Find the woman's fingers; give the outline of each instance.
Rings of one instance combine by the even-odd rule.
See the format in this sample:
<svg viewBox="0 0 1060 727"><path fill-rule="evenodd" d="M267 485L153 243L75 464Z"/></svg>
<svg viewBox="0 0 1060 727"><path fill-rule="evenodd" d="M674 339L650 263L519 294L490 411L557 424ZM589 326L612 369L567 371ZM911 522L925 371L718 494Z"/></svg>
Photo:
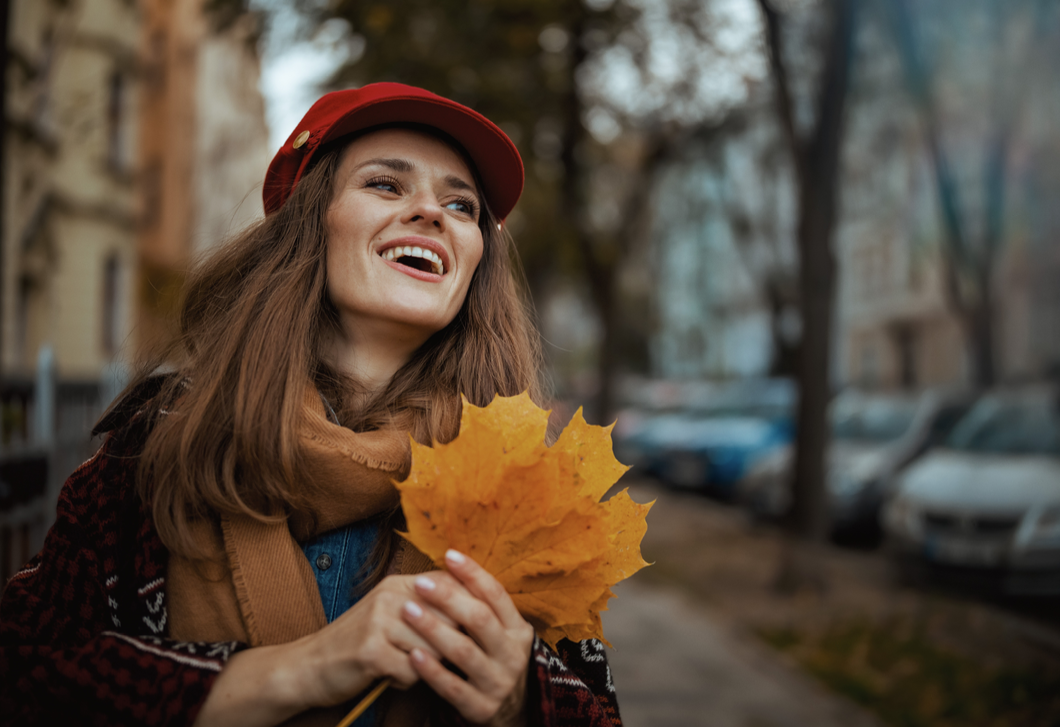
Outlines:
<svg viewBox="0 0 1060 727"><path fill-rule="evenodd" d="M415 592L406 584L399 588L384 588L371 599L366 599L361 607L352 609L336 619L336 624L350 621L357 624L354 628L361 639L368 641L379 639L383 643L390 644L406 654L417 647L434 653L433 648L421 635L399 616L401 607L411 598L416 599ZM421 603L422 608L435 609L425 603ZM441 614L435 614L440 618L449 618Z"/></svg>
<svg viewBox="0 0 1060 727"><path fill-rule="evenodd" d="M471 637L442 622L410 600L405 606L405 618L431 645L431 650L420 650L435 659L444 658L482 687L491 689L496 687L493 677L495 672L491 665L491 659Z"/></svg>
<svg viewBox="0 0 1060 727"><path fill-rule="evenodd" d="M496 655L503 654L507 645L506 631L496 613L490 605L471 594L459 581L444 572L418 576L415 581L415 589L418 595L436 610L444 614L461 627L486 651ZM414 624L422 635L421 622Z"/></svg>
<svg viewBox="0 0 1060 727"><path fill-rule="evenodd" d="M407 689L419 680L419 676L409 659L409 653L419 647L406 651L389 643L381 642L376 644L366 643L361 655L367 667L367 674L369 683L381 677L388 677L399 689Z"/></svg>
<svg viewBox="0 0 1060 727"><path fill-rule="evenodd" d="M422 679L472 723L496 725L522 724L516 718L521 714L525 696L525 685L528 656L519 654L517 649L509 651L507 658L496 658L487 654L479 645L465 634L442 623L410 601L405 608L405 616L429 640L448 662L468 676L466 680L451 671L436 657L420 649L410 651L410 664Z"/></svg>
<svg viewBox="0 0 1060 727"><path fill-rule="evenodd" d="M411 601L404 606L403 617L441 655L441 659L424 650L414 649L410 653L410 663L424 680L468 719L475 723L515 724L522 713L525 697L525 682L534 630L518 613L508 595L492 576L470 560L450 551L447 557L450 573L437 572L421 575L414 580L415 592L434 609L425 609ZM448 661L467 676L466 681L444 667L442 661ZM436 616L436 611L447 615L467 633L446 623Z"/></svg>
<svg viewBox="0 0 1060 727"><path fill-rule="evenodd" d="M492 656L504 660L528 658L533 639L533 629L520 615L508 595L496 580L476 563L455 551L449 550L446 557L452 569L451 573L437 572L418 576L414 581L416 593L425 601L460 625Z"/></svg>
<svg viewBox="0 0 1060 727"><path fill-rule="evenodd" d="M492 720L500 710L503 700L487 694L461 678L447 668L435 658L425 652L415 649L410 654L410 663L421 678L440 696L452 705L469 721L474 724L485 724Z"/></svg>
<svg viewBox="0 0 1060 727"><path fill-rule="evenodd" d="M445 560L450 573L458 579L474 596L488 604L496 614L505 628L515 628L525 623L505 589L493 576L472 559L455 550L451 549L446 552Z"/></svg>
<svg viewBox="0 0 1060 727"><path fill-rule="evenodd" d="M411 576L387 577L357 604L312 638L314 658L309 661L320 666L321 674L314 681L315 688L322 692L316 703L327 704L341 702L366 687L376 679L389 676L398 687L407 688L419 680L419 675L412 667L409 657L411 651L418 648L436 658L446 658L403 616L402 607L411 600L439 624L453 624L451 618L440 612L416 593Z"/></svg>

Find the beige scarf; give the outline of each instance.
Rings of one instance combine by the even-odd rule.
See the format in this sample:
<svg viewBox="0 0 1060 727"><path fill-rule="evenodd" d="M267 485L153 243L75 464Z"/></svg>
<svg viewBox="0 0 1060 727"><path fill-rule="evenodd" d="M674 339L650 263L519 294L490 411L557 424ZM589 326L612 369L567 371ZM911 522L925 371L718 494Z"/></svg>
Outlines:
<svg viewBox="0 0 1060 727"><path fill-rule="evenodd" d="M248 516L222 517L219 522L201 521L196 526L196 536L209 555L209 560L191 560L174 554L169 561L167 584L170 637L183 641L240 641L255 646L287 643L322 629L327 623L314 573L299 544L336 528L360 521L396 505L399 499L391 480L404 476L408 450L408 434L391 430L356 433L330 422L317 392L311 388L304 403L300 439L306 462L303 488L309 507L277 522L265 523ZM425 700L397 697L389 708L385 725L422 725L425 720ZM434 568L430 560L403 541L388 572L413 575ZM335 725L352 705L303 714L290 722L302 725Z"/></svg>

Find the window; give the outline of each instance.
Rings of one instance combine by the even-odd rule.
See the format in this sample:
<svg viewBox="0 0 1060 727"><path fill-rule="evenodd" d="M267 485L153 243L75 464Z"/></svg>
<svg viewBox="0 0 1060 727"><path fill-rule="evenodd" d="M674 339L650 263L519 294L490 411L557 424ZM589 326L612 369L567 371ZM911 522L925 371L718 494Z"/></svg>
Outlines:
<svg viewBox="0 0 1060 727"><path fill-rule="evenodd" d="M117 253L111 253L104 262L102 293L103 297L102 306L102 344L103 352L108 356L112 356L118 351L121 324L120 317L120 259Z"/></svg>
<svg viewBox="0 0 1060 727"><path fill-rule="evenodd" d="M119 172L127 171L130 161L130 143L128 129L128 121L126 111L127 81L124 75L116 69L111 75L108 82L107 127L107 165L111 170Z"/></svg>

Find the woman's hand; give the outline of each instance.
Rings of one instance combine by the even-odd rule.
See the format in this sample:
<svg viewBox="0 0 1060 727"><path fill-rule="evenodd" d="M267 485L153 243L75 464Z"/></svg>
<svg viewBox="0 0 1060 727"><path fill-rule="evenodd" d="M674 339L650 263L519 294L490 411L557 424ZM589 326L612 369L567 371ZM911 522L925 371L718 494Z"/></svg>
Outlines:
<svg viewBox="0 0 1060 727"><path fill-rule="evenodd" d="M249 649L233 656L216 681L196 721L196 727L211 725L274 725L309 708L340 704L358 695L379 678L390 678L397 688L406 689L421 678L409 657L414 648L436 660L442 655L402 617L408 603L412 603L436 623L453 630L453 621L416 592L413 576L389 576L382 581L347 612L320 631L287 644Z"/></svg>
<svg viewBox="0 0 1060 727"><path fill-rule="evenodd" d="M451 550L447 555L448 572L434 572L420 576L393 576L386 578L351 609L319 632L287 644L249 649L234 655L217 679L195 722L197 727L212 725L274 725L309 708L341 704L364 691L379 678L390 678L397 688L405 689L422 679L472 723L500 727L523 725L526 677L534 634L500 584L473 561ZM466 682L441 664L444 658L468 676Z"/></svg>
<svg viewBox="0 0 1060 727"><path fill-rule="evenodd" d="M416 645L410 651L410 662L419 676L472 723L497 727L507 727L525 724L525 687L534 630L521 616L504 588L473 560L451 549L446 555L449 573L435 572L416 577L415 590L421 599L409 599L403 608L405 618L426 642L426 646ZM440 661L439 655L467 675L466 681L447 669ZM422 608L423 600L432 608Z"/></svg>

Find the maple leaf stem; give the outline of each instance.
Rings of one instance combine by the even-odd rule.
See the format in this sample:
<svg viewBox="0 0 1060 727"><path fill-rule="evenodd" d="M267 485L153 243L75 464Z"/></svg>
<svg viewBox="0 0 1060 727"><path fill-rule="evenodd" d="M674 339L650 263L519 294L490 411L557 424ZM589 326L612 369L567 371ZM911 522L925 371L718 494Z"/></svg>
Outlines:
<svg viewBox="0 0 1060 727"><path fill-rule="evenodd" d="M372 705L376 700L391 684L391 678L384 679L365 696L345 717L336 727L348 727Z"/></svg>

